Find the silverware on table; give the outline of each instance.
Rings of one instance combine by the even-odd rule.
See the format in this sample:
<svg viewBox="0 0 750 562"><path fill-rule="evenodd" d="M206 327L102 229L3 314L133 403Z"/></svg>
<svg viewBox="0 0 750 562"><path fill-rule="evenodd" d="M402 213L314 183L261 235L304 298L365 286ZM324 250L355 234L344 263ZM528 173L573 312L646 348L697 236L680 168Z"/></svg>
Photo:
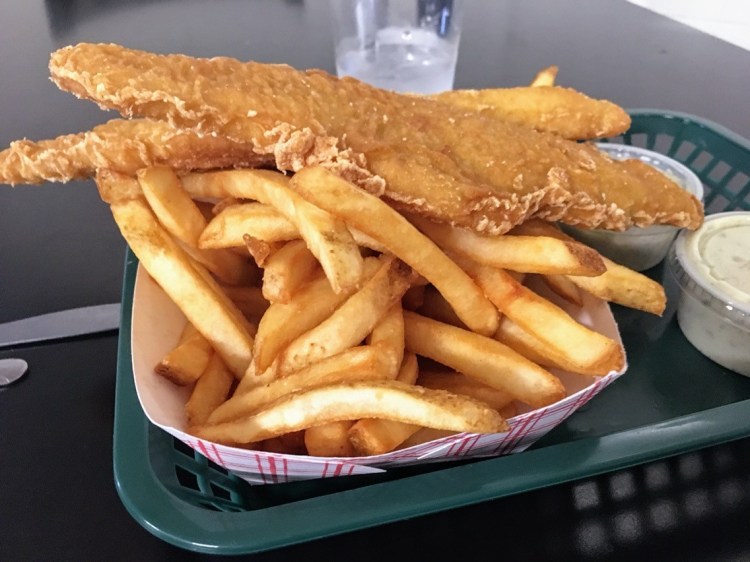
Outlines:
<svg viewBox="0 0 750 562"><path fill-rule="evenodd" d="M9 385L23 376L28 371L28 365L25 360L17 358L10 358L8 359L0 359L0 387Z"/></svg>
<svg viewBox="0 0 750 562"><path fill-rule="evenodd" d="M54 340L63 338L96 333L119 328L120 310L120 303L106 304L75 308L21 319L0 324L0 348L15 345Z"/></svg>

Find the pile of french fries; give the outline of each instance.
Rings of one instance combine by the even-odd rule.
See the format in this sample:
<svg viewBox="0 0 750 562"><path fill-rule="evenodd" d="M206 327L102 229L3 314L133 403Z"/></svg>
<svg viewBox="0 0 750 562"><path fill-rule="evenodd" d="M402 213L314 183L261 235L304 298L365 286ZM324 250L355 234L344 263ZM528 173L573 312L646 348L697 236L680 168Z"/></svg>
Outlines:
<svg viewBox="0 0 750 562"><path fill-rule="evenodd" d="M135 178L100 169L96 180L102 199L107 202L124 237L142 265L188 319L178 343L156 364L154 372L178 385L192 387L185 409L187 432L205 440L264 451L342 457L378 455L454 432L501 433L521 403L536 409L563 399L566 390L554 371L558 369L592 377L623 369L625 358L619 343L577 322L560 307L524 286L525 278L540 277L561 297L580 307L583 293L660 315L664 307L664 289L649 278L604 259L596 251L568 238L553 224L535 220L524 223L506 235L492 238L416 216L406 215L321 167L307 167L290 177L272 170L238 169L196 173L158 167L141 170Z"/></svg>

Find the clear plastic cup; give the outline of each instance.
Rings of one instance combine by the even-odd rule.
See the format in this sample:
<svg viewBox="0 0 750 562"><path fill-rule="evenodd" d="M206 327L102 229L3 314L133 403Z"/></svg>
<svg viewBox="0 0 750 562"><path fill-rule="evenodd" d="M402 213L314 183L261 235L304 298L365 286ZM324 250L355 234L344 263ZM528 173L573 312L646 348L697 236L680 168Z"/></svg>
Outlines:
<svg viewBox="0 0 750 562"><path fill-rule="evenodd" d="M452 89L453 85L460 38L462 0L330 0L333 18L336 66L338 76L351 76L380 88L409 93L430 94Z"/></svg>

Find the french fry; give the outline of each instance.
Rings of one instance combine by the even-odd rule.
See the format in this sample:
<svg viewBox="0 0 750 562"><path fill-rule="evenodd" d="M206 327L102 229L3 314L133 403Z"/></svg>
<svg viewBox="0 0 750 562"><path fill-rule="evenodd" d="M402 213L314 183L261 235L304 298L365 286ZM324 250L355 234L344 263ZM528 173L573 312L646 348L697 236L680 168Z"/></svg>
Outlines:
<svg viewBox="0 0 750 562"><path fill-rule="evenodd" d="M225 250L202 250L198 248L198 240L207 223L202 213L196 204L182 188L179 178L171 168L161 167L152 167L138 171L138 182L149 205L163 227L178 240L184 244L184 248L187 253L223 281L230 284L240 284L247 281L251 276L251 271L246 261L234 254Z"/></svg>
<svg viewBox="0 0 750 562"><path fill-rule="evenodd" d="M498 323L498 312L471 279L428 238L422 234L401 215L378 198L359 189L345 180L320 167L308 167L295 174L291 181L292 187L306 199L337 216L353 227L374 238L391 252L409 265L436 287L451 305L465 324L478 333L491 335L496 331Z"/></svg>
<svg viewBox="0 0 750 562"><path fill-rule="evenodd" d="M288 395L250 417L234 421L212 425L204 425L189 427L188 432L201 439L230 445L252 443L329 422L367 418L389 419L421 426L475 433L495 433L507 430L506 421L494 410L475 400L441 391L432 390L391 380L345 383L314 388Z"/></svg>
<svg viewBox="0 0 750 562"><path fill-rule="evenodd" d="M552 65L539 71L531 82L530 87L550 86L554 86L557 75L559 70L557 66Z"/></svg>
<svg viewBox="0 0 750 562"><path fill-rule="evenodd" d="M450 305L437 290L429 286L425 288L424 301L418 312L422 315L444 323L463 328L466 328L465 324L460 320Z"/></svg>
<svg viewBox="0 0 750 562"><path fill-rule="evenodd" d="M389 366L388 370L389 378L397 378L404 356L404 327L403 312L400 303L396 303L390 309L377 323L370 334L367 339L368 344L380 349Z"/></svg>
<svg viewBox="0 0 750 562"><path fill-rule="evenodd" d="M211 413L217 406L225 401L230 392L235 379L230 371L226 367L218 354L213 353L206 369L197 381L185 406L187 420L189 425L197 425L205 423Z"/></svg>
<svg viewBox="0 0 750 562"><path fill-rule="evenodd" d="M568 274L591 276L599 275L605 271L604 263L598 252L582 244L544 236L533 236L509 235L489 237L480 235L466 229L435 222L411 214L408 219L445 251L453 252L481 264L523 273Z"/></svg>
<svg viewBox="0 0 750 562"><path fill-rule="evenodd" d="M404 449L453 435L457 433L456 431L445 430L430 428L420 428L420 429L404 441L397 449Z"/></svg>
<svg viewBox="0 0 750 562"><path fill-rule="evenodd" d="M289 180L283 174L266 170L228 170L198 174L190 174L183 176L183 186L193 196L230 196L253 199L273 207L294 225L320 263L335 292L339 292L356 286L360 283L362 275L362 259L359 249L346 226L332 215L310 203L294 191L289 188Z"/></svg>
<svg viewBox="0 0 750 562"><path fill-rule="evenodd" d="M354 452L359 455L372 455L383 454L395 449L405 440L421 428L421 426L392 420L366 418L358 421L350 426L348 433L348 441ZM403 383L412 385L416 382L418 374L418 362L415 354L407 353L397 375L396 380Z"/></svg>
<svg viewBox="0 0 750 562"><path fill-rule="evenodd" d="M569 279L563 275L543 275L542 278L546 285L559 296L570 303L580 307L583 306L583 299L579 287Z"/></svg>
<svg viewBox="0 0 750 562"><path fill-rule="evenodd" d="M519 326L508 317L502 317L499 328L494 337L499 341L536 363L546 368L557 368L572 371L577 367L570 364L563 366L555 362L551 355L548 347L540 340Z"/></svg>
<svg viewBox="0 0 750 562"><path fill-rule="evenodd" d="M557 364L568 365L573 372L603 375L613 370L619 370L625 363L624 353L618 342L579 323L571 317L561 308L522 285L502 270L480 265L467 261L461 261L462 265L472 276L488 297L502 312L526 331L542 342Z"/></svg>
<svg viewBox="0 0 750 562"><path fill-rule="evenodd" d="M261 203L243 203L228 204L219 209L214 218L210 220L201 233L199 240L199 247L203 249L238 247L244 245L243 238L246 234L258 239L270 242L288 241L300 238L299 232L292 222L287 219L272 207Z"/></svg>
<svg viewBox="0 0 750 562"><path fill-rule="evenodd" d="M292 296L297 289L309 281L319 265L317 260L307 248L303 240L289 241L274 253L267 261L264 268L262 289L263 295L268 301L285 303L289 302Z"/></svg>
<svg viewBox="0 0 750 562"><path fill-rule="evenodd" d="M258 444L257 450L261 450L278 454L303 455L307 453L304 436L305 431L298 431L281 435L277 437L266 440Z"/></svg>
<svg viewBox="0 0 750 562"><path fill-rule="evenodd" d="M427 388L443 390L457 394L468 396L485 403L499 412L513 401L513 397L508 393L456 372L450 371L424 371L419 374L417 381L419 385Z"/></svg>
<svg viewBox="0 0 750 562"><path fill-rule="evenodd" d="M406 345L406 349L422 356L427 357L488 385L506 392L515 398L534 407L546 406L559 400L565 395L565 390L559 379L538 365L520 355L508 347L493 339L459 328L438 322L409 311L404 311Z"/></svg>
<svg viewBox="0 0 750 562"><path fill-rule="evenodd" d="M288 394L316 386L363 380L376 380L389 378L389 362L379 349L371 346L354 347L310 365L305 368L286 376L273 379L269 382L249 388L244 388L244 378L232 397L217 408L209 418L209 423L220 423L240 418L249 415ZM252 378L249 374L246 379Z"/></svg>
<svg viewBox="0 0 750 562"><path fill-rule="evenodd" d="M312 329L292 341L279 355L277 368L280 374L291 373L319 360L342 351L362 341L373 329L377 323L386 313L405 293L414 277L412 270L398 259L391 257L380 260L382 265L372 278L367 281L360 290L352 295L328 318ZM399 368L396 362L394 370Z"/></svg>
<svg viewBox="0 0 750 562"><path fill-rule="evenodd" d="M243 314L247 318L253 323L257 323L262 317L271 304L263 295L261 289L257 287L247 286L243 287L235 286L221 286L223 291Z"/></svg>
<svg viewBox="0 0 750 562"><path fill-rule="evenodd" d="M181 386L185 386L194 383L204 372L214 352L209 342L196 330L192 324L186 323L177 346L167 353L154 368L156 373Z"/></svg>
<svg viewBox="0 0 750 562"><path fill-rule="evenodd" d="M402 307L409 310L416 310L424 304L424 298L426 287L425 285L412 285L405 294L402 300Z"/></svg>
<svg viewBox="0 0 750 562"><path fill-rule="evenodd" d="M201 266L191 260L157 221L145 200L137 199L110 205L114 218L123 236L144 267L191 322L221 356L235 376L242 377L252 358L253 339L250 334L249 325L235 305L227 298L205 270L201 273Z"/></svg>
<svg viewBox="0 0 750 562"><path fill-rule="evenodd" d="M349 431L354 422L350 420L341 420L314 426L305 430L304 435L304 441L308 454L315 456L326 457L350 457L355 455L355 450L349 439Z"/></svg>
<svg viewBox="0 0 750 562"><path fill-rule="evenodd" d="M254 365L257 373L262 374L268 369L281 351L291 342L329 317L336 309L342 303L354 292L354 288L337 294L332 289L327 279L321 275L296 292L289 303L273 303L268 309L261 319L255 340L254 355ZM381 267L378 258L366 258L364 265L363 280L368 280Z"/></svg>
<svg viewBox="0 0 750 562"><path fill-rule="evenodd" d="M264 267L270 256L283 246L278 242L268 242L254 238L252 236L245 234L243 239L249 254L251 255L255 262L260 267Z"/></svg>
<svg viewBox="0 0 750 562"><path fill-rule="evenodd" d="M666 306L666 295L663 287L657 282L642 274L620 265L604 257L604 262L607 269L601 276L593 277L568 276L570 280L580 288L601 299L619 304L623 306L640 310L661 316ZM520 234L539 235L554 237L563 240L573 240L554 225L540 220L530 220L514 228L512 232Z"/></svg>

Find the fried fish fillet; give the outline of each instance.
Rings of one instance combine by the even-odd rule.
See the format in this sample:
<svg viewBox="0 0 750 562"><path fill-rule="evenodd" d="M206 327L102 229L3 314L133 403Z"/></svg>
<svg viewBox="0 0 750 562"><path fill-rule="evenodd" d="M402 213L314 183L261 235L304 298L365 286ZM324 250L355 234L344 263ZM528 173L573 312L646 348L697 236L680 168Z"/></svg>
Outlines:
<svg viewBox="0 0 750 562"><path fill-rule="evenodd" d="M163 121L143 119L131 120L115 119L94 128L90 131L62 136L55 139L36 142L21 140L11 143L10 147L0 153L0 178L8 184L31 184L46 181L66 181L93 177L99 168L132 175L141 168L158 165L166 165L174 168L196 170L231 167L259 167L273 164L273 157L255 153L250 143L238 143L219 136L201 135L191 131L178 129Z"/></svg>
<svg viewBox="0 0 750 562"><path fill-rule="evenodd" d="M352 79L339 79L320 71L301 72L287 66L244 63L230 58L198 59L180 55L158 55L111 45L81 44L54 52L50 64L52 79L63 89L129 116L157 118L200 135L214 134L236 143L253 145L254 152L273 155L279 169L296 171L309 164L321 164L390 201L394 206L490 234L500 234L532 216L590 227L618 229L661 222L694 229L702 222L702 207L698 201L666 177L643 177L588 145L579 144L517 124L431 100L379 90Z"/></svg>
<svg viewBox="0 0 750 562"><path fill-rule="evenodd" d="M538 130L553 133L572 140L582 140L616 136L626 131L630 125L630 116L620 107L610 101L593 99L575 90L558 86L541 86L474 90L460 90L448 91L435 95L433 99L516 123L528 125Z"/></svg>

